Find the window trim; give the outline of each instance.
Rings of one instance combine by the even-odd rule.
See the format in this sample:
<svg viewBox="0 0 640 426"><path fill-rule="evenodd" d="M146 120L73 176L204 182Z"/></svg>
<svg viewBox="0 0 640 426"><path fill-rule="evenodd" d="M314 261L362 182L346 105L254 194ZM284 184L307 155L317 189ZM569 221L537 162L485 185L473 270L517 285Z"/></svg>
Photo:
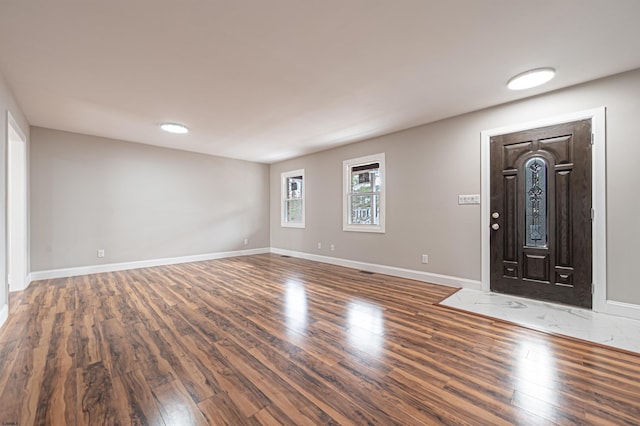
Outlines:
<svg viewBox="0 0 640 426"><path fill-rule="evenodd" d="M281 209L281 227L296 228L305 228L306 202L306 188L305 169L295 170L281 173L281 201L280 205ZM302 217L301 222L286 222L286 212L285 203L288 199L286 198L287 190L286 186L288 178L295 177L298 176L302 176L302 186L301 190L302 196L301 198L302 202Z"/></svg>
<svg viewBox="0 0 640 426"><path fill-rule="evenodd" d="M386 184L385 153L379 153L371 155L356 158L343 161L343 231L379 233L385 233L385 210L386 204L385 200ZM349 198L351 187L351 170L355 167L379 162L379 170L381 179L381 183L379 195L379 205L380 209L379 218L379 225L350 224L350 207Z"/></svg>

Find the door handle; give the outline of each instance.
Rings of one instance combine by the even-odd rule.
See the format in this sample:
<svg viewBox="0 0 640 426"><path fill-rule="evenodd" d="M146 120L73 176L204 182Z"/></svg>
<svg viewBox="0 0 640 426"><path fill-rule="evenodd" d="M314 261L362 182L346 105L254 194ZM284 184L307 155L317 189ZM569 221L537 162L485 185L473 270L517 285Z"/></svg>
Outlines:
<svg viewBox="0 0 640 426"><path fill-rule="evenodd" d="M492 216L493 219L498 219L500 216L501 215L497 212L493 212L491 216Z"/></svg>
<svg viewBox="0 0 640 426"><path fill-rule="evenodd" d="M495 223L491 225L491 228L494 230L498 230L500 228L499 224Z"/></svg>

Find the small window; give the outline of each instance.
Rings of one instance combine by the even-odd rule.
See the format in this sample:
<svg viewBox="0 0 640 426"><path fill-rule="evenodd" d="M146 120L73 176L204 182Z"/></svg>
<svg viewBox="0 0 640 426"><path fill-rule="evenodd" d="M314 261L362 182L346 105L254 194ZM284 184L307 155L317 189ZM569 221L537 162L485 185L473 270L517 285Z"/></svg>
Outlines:
<svg viewBox="0 0 640 426"><path fill-rule="evenodd" d="M384 182L385 176L385 153L343 161L344 174L343 183L344 188L343 207L343 230L348 231L371 232L385 232L385 186Z"/></svg>
<svg viewBox="0 0 640 426"><path fill-rule="evenodd" d="M281 173L282 198L281 211L281 226L286 227L290 227L305 228L305 204L304 169Z"/></svg>

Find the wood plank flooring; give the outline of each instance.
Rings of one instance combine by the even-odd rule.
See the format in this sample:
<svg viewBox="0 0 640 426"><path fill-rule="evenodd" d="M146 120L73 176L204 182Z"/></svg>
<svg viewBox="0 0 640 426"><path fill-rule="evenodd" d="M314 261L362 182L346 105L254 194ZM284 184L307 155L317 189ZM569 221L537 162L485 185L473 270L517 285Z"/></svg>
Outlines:
<svg viewBox="0 0 640 426"><path fill-rule="evenodd" d="M452 293L455 289L270 254L35 282L26 291L11 295L9 320L0 331L0 424L37 425L205 425L276 425L355 424L394 425L451 424L459 425L636 424L640 423L640 356L553 336L438 306L437 302Z"/></svg>

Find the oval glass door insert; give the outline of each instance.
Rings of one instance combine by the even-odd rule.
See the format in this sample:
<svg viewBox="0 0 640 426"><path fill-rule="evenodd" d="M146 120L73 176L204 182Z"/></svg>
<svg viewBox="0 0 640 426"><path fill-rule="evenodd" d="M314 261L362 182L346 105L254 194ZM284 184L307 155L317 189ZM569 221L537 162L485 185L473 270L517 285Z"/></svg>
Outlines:
<svg viewBox="0 0 640 426"><path fill-rule="evenodd" d="M548 239L547 230L547 163L545 159L540 157L534 157L526 162L525 167L525 245L531 247L546 247Z"/></svg>

